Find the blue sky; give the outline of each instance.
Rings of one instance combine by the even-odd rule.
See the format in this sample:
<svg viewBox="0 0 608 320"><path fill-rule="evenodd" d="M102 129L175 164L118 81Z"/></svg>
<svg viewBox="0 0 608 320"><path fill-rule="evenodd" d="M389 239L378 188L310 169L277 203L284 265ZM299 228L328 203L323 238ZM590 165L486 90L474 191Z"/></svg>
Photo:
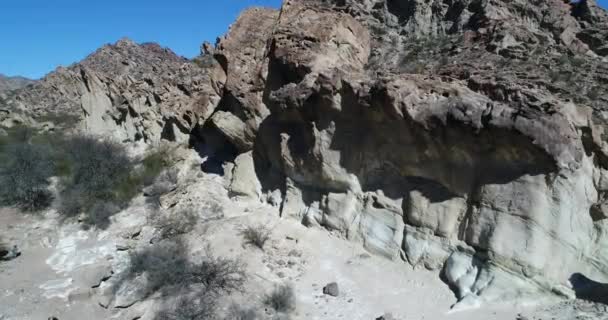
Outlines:
<svg viewBox="0 0 608 320"><path fill-rule="evenodd" d="M281 0L109 0L0 0L0 73L8 75L21 75L37 79L61 65L68 65L81 59L105 43L112 43L125 36L139 42L154 41L170 48L180 55L191 57L198 54L200 45L204 40L214 42L216 37L225 33L228 27L235 19L241 10L250 6L262 6L279 7ZM608 0L598 0L601 5L608 8Z"/></svg>
<svg viewBox="0 0 608 320"><path fill-rule="evenodd" d="M188 57L192 57L199 53L200 44L204 41L215 42L216 37L225 33L228 27L236 18L242 9L253 6L279 7L282 0L35 0L0 0L0 73L8 75L21 75L32 78L40 78L60 65L67 65L80 60L105 43L112 43L125 36L137 42L153 41L170 48L178 54Z"/></svg>

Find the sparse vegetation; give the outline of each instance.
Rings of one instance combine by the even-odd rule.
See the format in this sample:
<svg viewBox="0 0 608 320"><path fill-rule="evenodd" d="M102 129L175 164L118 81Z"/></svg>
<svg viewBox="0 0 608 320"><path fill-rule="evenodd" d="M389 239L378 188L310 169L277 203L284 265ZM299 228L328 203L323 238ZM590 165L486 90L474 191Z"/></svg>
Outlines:
<svg viewBox="0 0 608 320"><path fill-rule="evenodd" d="M198 216L193 212L189 210L184 210L176 214L171 215L165 214L158 216L154 222L155 227L158 231L158 239L163 240L168 239L185 234L193 230L197 220Z"/></svg>
<svg viewBox="0 0 608 320"><path fill-rule="evenodd" d="M165 149L148 155L140 161L131 160L122 144L90 136L77 135L66 137L58 133L41 133L31 128L19 127L5 130L6 134L0 137L0 205L16 206L28 211L42 210L51 204L54 195L49 191L49 179L54 176L59 177L58 191L59 201L59 211L67 218L84 213L82 220L85 226L95 226L103 228L108 225L110 216L121 210L145 185L154 182L156 178L169 164L169 151Z"/></svg>
<svg viewBox="0 0 608 320"><path fill-rule="evenodd" d="M243 285L246 278L245 267L240 260L215 256L207 246L204 255L198 259L190 259L187 248L179 238L177 240L169 241L154 245L145 250L138 251L131 254L131 267L121 275L115 290L119 290L122 284L133 280L144 274L147 278L146 287L141 289L151 295L158 292L167 297L177 297L176 301L166 310L158 314L156 319L163 320L172 319L176 320L207 319L212 319L217 316L217 300L222 296L231 292L243 290Z"/></svg>
<svg viewBox="0 0 608 320"><path fill-rule="evenodd" d="M183 287L192 284L202 285L206 294L216 295L222 293L228 293L242 289L246 276L244 264L239 260L220 257L215 256L207 246L205 254L200 261L195 262L188 260L184 246L181 241L154 245L147 250L131 253L131 266L128 272L129 277L147 273L150 288L149 292L153 292L176 285Z"/></svg>
<svg viewBox="0 0 608 320"><path fill-rule="evenodd" d="M2 205L17 206L27 211L36 211L48 207L52 200L52 195L48 189L49 185L49 178L53 176L54 168L53 158L49 156L52 150L47 146L36 144L31 142L32 132L26 129L16 129L11 131L10 135L4 138L0 147L0 202Z"/></svg>
<svg viewBox="0 0 608 320"><path fill-rule="evenodd" d="M246 276L244 264L241 261L237 260L214 256L209 246L207 247L204 259L199 263L192 266L190 270L192 282L193 281L204 285L207 292L219 293L224 292L228 293L242 289Z"/></svg>
<svg viewBox="0 0 608 320"><path fill-rule="evenodd" d="M122 146L109 140L100 140L91 136L75 136L67 139L63 147L65 151L66 159L69 164L70 171L64 182L65 187L61 194L62 203L61 210L64 214L71 216L91 210L98 202L113 203L117 207L129 198L135 183L131 179L131 173L134 168L134 164Z"/></svg>
<svg viewBox="0 0 608 320"><path fill-rule="evenodd" d="M265 243L270 239L270 230L264 226L261 225L257 226L248 226L241 232L246 244L253 245L257 247L262 250L264 250Z"/></svg>
<svg viewBox="0 0 608 320"><path fill-rule="evenodd" d="M213 56L209 54L205 54L205 55L198 56L194 58L193 59L192 61L198 66L202 68L212 68L215 62Z"/></svg>
<svg viewBox="0 0 608 320"><path fill-rule="evenodd" d="M292 285L288 284L282 284L275 287L273 291L264 298L264 304L269 307L273 309L277 312L285 313L289 313L295 310L296 306L296 302L295 293Z"/></svg>

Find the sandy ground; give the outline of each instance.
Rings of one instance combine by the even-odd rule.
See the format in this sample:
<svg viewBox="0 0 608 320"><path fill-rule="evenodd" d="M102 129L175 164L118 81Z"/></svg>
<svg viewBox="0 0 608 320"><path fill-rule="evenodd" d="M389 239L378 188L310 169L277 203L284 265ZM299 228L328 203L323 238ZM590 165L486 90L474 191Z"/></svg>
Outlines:
<svg viewBox="0 0 608 320"><path fill-rule="evenodd" d="M440 279L437 273L413 268L401 261L393 261L367 253L359 244L347 241L324 230L306 228L297 222L278 218L277 209L260 203L237 203L228 199L221 189L221 178L208 176L203 178L210 191L209 195L223 205L225 217L207 222L185 237L191 248L199 249L208 242L217 255L242 259L246 263L249 276L244 294L235 295L226 299L263 310L262 297L277 284L290 283L294 285L297 297L297 309L293 314L293 319L312 320L319 319L374 319L389 312L397 319L504 320L527 319L518 314L526 314L528 319L588 319L574 307L563 304L558 307L546 306L527 308L505 305L450 313L450 308L456 301L454 295ZM127 309L104 308L100 290L113 269L116 273L128 249L123 246L124 238L119 236L146 225L146 221L143 207L137 205L115 217L115 222L107 231L81 230L75 224L59 224L52 213L42 216L24 215L12 209L0 209L0 232L5 242L19 245L23 255L14 260L0 263L0 320L43 319L54 316L61 320L138 319L150 319L150 301L136 303ZM264 251L244 244L240 231L247 225L266 225L272 229L271 238ZM321 288L331 282L338 282L340 293L338 297L324 295ZM598 306L592 306L589 315L598 319ZM130 237L130 246L145 246ZM557 309L564 317L555 316Z"/></svg>

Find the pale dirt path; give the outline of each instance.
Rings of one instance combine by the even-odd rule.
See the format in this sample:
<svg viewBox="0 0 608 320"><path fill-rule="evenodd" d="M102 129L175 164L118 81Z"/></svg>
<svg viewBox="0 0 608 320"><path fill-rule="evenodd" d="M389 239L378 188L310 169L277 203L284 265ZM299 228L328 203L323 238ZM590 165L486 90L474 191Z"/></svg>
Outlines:
<svg viewBox="0 0 608 320"><path fill-rule="evenodd" d="M449 313L451 305L456 302L454 295L439 278L438 273L412 268L402 261L392 261L366 253L360 244L347 241L320 229L310 229L293 220L279 219L277 209L257 203L235 203L218 196L226 214L225 218L208 223L199 230L186 235L185 239L193 250L204 250L204 243L210 243L217 255L228 257L239 257L246 262L250 277L245 292L228 297L226 302L234 301L263 311L262 298L277 284L288 282L294 284L298 305L292 320L371 320L390 312L399 320L516 320L518 313L535 314L528 319L553 319L555 314L537 312L533 309L512 306L492 307ZM51 315L63 320L81 320L132 319L134 313L142 316L142 320L151 318L154 314L145 302L125 310L105 309L98 305L99 298L82 279L85 274L116 252L115 233L106 233L102 240L98 240L98 232L82 232L72 226L57 226L53 219L19 215L15 210L0 209L0 232L6 241L19 245L23 255L14 261L0 263L0 320L45 320ZM264 225L273 228L272 237L264 251L244 245L239 230L248 225ZM111 227L117 232L128 227L125 221L131 221L136 225L145 224L142 213L132 208L120 222ZM339 284L340 294L337 298L322 294L323 285L335 281ZM99 279L99 273L93 273L93 279Z"/></svg>
<svg viewBox="0 0 608 320"><path fill-rule="evenodd" d="M257 290L259 294L246 297L242 303L246 305L258 304L265 291L269 292L275 284L287 282L294 285L299 303L293 320L372 320L386 313L392 313L396 319L437 320L516 320L518 313L530 310L512 306L493 307L449 313L451 305L456 302L455 296L439 278L438 273L420 269L414 269L402 261L391 261L382 257L369 255L359 244L341 239L323 230L307 228L293 220L282 220L273 218L272 209L261 205L252 205L246 207L250 213L233 221L212 227L207 235L217 252L241 257L247 262L250 274L254 275L249 287L249 292ZM270 226L273 230L272 237L264 251L243 245L237 230L249 224ZM338 282L340 294L337 298L322 294L322 287L331 282Z"/></svg>
<svg viewBox="0 0 608 320"><path fill-rule="evenodd" d="M74 280L69 275L56 273L45 261L55 252L54 247L57 243L58 231L56 227L39 217L28 215L23 215L14 210L5 208L0 210L0 232L5 242L18 245L22 253L20 257L11 261L0 263L0 319L13 320L45 320L51 316L55 316L62 320L95 319L108 319L107 311L95 305L88 297L88 290L71 290L70 294L66 296L66 289L74 286Z"/></svg>

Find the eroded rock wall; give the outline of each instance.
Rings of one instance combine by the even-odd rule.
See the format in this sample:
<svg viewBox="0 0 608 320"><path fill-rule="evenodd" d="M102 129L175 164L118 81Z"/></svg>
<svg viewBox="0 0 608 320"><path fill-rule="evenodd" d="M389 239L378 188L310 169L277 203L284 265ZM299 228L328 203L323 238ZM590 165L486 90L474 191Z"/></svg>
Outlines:
<svg viewBox="0 0 608 320"><path fill-rule="evenodd" d="M254 153L259 177L267 191L283 190L282 215L337 231L348 238L359 241L368 249L391 258L401 257L412 264L442 271L465 306L492 300L519 299L530 294L547 293L571 294L568 280L574 273L584 273L603 281L608 280L604 255L599 253L605 247L604 222L591 214L598 205L603 188L598 183L604 174L602 142L588 137L603 131L595 125L591 108L562 99L542 89L513 89L508 98L487 87L482 89L460 79L430 74L415 74L382 68L369 69L377 64L374 54L379 42L359 15L351 16L353 6L327 6L291 1L285 1L271 42L265 103L272 112L260 126ZM405 32L430 29L424 26L423 12L417 11L407 22ZM484 12L486 19L501 20L490 13L508 13L511 7L488 3ZM551 19L572 20L568 4Z"/></svg>

